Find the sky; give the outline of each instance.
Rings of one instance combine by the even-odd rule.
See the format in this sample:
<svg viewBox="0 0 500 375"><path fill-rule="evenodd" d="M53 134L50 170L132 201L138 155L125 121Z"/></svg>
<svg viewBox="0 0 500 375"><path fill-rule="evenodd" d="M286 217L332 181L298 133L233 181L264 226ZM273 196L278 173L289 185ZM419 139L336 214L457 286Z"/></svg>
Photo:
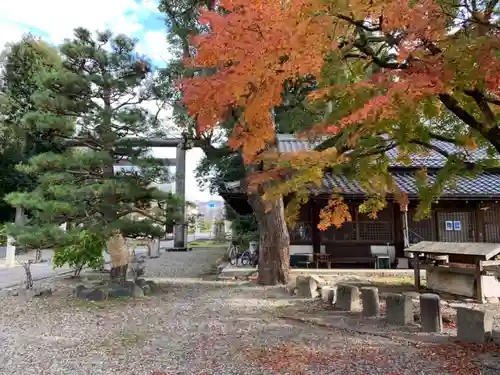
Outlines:
<svg viewBox="0 0 500 375"><path fill-rule="evenodd" d="M66 38L71 38L75 27L85 27L92 31L109 29L116 33L123 33L138 39L137 51L149 57L156 66L162 66L169 58L169 50L165 35L165 27L162 15L157 9L158 0L88 0L84 1L72 0L18 0L14 1L0 1L0 46L3 47L6 43L18 40L25 32L30 32L41 37L46 41L57 46ZM193 172L203 153L199 148L188 151L186 166L186 198L190 200L198 200L221 199L220 197L213 197L206 191L200 191ZM160 157L175 157L175 149L154 150L154 154Z"/></svg>

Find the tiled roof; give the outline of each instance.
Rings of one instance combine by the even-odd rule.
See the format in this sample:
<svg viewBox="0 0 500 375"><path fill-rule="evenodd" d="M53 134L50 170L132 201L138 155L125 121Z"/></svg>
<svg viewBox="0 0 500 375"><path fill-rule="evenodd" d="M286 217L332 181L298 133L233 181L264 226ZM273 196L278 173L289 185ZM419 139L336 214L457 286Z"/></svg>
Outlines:
<svg viewBox="0 0 500 375"><path fill-rule="evenodd" d="M483 173L474 178L458 177L453 187L446 188L441 198L464 197L473 197L500 198L500 173ZM365 192L358 181L349 179L346 175L338 175L326 174L323 181L321 188L313 192L327 194L337 190L348 195L364 195ZM280 152L291 152L304 151L313 149L316 145L306 140L298 139L292 135L284 134L286 135L278 135L278 148ZM402 172L393 172L394 181L401 191L405 192L414 197L418 195L415 173L409 170ZM414 155L411 159L411 166L416 167L439 168L445 165L446 158L433 150L426 155ZM450 154L466 151L445 142L436 141L432 143ZM470 161L474 161L487 157L487 152L483 148L472 152L467 152ZM392 167L402 166L401 167L407 166L395 161L398 151L393 149L386 154L394 160ZM428 180L431 185L435 182L436 176L435 172L428 174Z"/></svg>
<svg viewBox="0 0 500 375"><path fill-rule="evenodd" d="M500 174L492 173L483 173L474 178L458 177L452 187L445 188L442 198L463 197L471 197L500 198ZM321 187L316 193L328 194L334 191L339 191L347 195L364 195L364 191L359 182L342 175L336 175L326 174ZM393 177L395 183L401 191L405 192L414 197L418 195L417 184L414 172L394 172ZM436 174L428 174L428 180L430 184L435 183Z"/></svg>
<svg viewBox="0 0 500 375"><path fill-rule="evenodd" d="M392 149L386 152L386 154L392 161L391 166L396 167L416 167L439 168L445 166L446 158L436 151L430 151L424 155L410 155L411 164L409 165L404 164L396 160L398 153L397 149ZM281 134L277 136L278 146L278 150L281 152L293 152L311 150L320 143L311 143L304 139L297 139L294 135L288 134ZM464 153L471 162L477 161L488 157L486 149L479 149L472 151L465 150L446 142L440 141L432 141L431 144L450 154Z"/></svg>

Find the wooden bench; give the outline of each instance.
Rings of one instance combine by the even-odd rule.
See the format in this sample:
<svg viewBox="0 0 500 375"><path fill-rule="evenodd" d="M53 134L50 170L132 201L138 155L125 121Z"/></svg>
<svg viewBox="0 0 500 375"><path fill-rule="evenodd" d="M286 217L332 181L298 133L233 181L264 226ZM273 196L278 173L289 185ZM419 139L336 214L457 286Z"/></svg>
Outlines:
<svg viewBox="0 0 500 375"><path fill-rule="evenodd" d="M292 254L294 255L290 255L290 267L296 267L305 266L305 268L309 268L312 262L312 254Z"/></svg>

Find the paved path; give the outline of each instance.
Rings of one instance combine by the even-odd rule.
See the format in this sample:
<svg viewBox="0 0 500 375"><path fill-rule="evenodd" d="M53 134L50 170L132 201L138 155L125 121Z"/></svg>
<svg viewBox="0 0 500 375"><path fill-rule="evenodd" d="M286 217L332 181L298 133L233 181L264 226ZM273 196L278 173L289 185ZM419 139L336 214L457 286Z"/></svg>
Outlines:
<svg viewBox="0 0 500 375"><path fill-rule="evenodd" d="M207 375L346 375L399 375L470 374L499 375L498 369L477 371L471 366L474 360L480 360L484 354L466 353L459 346L428 346L424 343L412 345L404 341L373 335L360 334L344 329L331 329L279 318L282 309L311 307L312 303L292 298L279 287L264 287L197 280L225 251L220 248L198 248L190 252L168 252L148 261L147 275L162 278L174 278L162 285L160 293L141 299L88 303L67 298L71 291L65 292L64 285L56 286L53 297L35 299L27 304L14 297L5 297L0 303L5 306L0 323L0 375L44 374L75 375L134 375L138 374Z"/></svg>
<svg viewBox="0 0 500 375"><path fill-rule="evenodd" d="M19 264L12 268L6 267L2 264L0 267L0 289L14 287L22 284L25 279L25 273L23 267ZM32 264L31 268L32 276L34 281L61 274L66 274L73 270L69 267L65 267L54 269L52 262L44 262L46 263ZM54 252L50 249L42 251L42 258L47 260L52 258ZM160 241L160 248L166 248L173 247L173 240L168 241ZM208 234L201 234L196 236L196 239L207 239L211 236ZM17 257L18 260L22 260L28 258L32 258L31 255L22 255ZM5 258L5 248L0 248L0 258ZM194 240L194 236L190 235L188 238L188 242ZM4 262L1 259L0 262Z"/></svg>

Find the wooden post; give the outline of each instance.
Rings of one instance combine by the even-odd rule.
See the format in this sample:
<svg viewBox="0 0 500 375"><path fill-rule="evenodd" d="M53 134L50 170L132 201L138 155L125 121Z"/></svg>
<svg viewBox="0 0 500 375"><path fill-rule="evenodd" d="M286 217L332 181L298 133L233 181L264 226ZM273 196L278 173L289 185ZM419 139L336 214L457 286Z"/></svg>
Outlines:
<svg viewBox="0 0 500 375"><path fill-rule="evenodd" d="M409 234L408 213L408 205L406 204L402 204L401 203L400 208L402 223L402 229L403 233L404 247L405 249L409 247L410 243L409 238Z"/></svg>
<svg viewBox="0 0 500 375"><path fill-rule="evenodd" d="M311 229L312 239L313 253L318 255L321 251L321 234L319 229L318 229L320 210L317 204L316 200L312 199L310 202L312 228Z"/></svg>
<svg viewBox="0 0 500 375"><path fill-rule="evenodd" d="M418 253L414 253L414 258L413 256L414 264L414 281L417 291L420 291L421 287L420 270L420 260L419 255Z"/></svg>
<svg viewBox="0 0 500 375"><path fill-rule="evenodd" d="M477 295L476 297L479 303L485 303L486 301L484 295L482 282L483 264L481 260L478 260L476 264L476 271L475 275L476 283L476 291Z"/></svg>

